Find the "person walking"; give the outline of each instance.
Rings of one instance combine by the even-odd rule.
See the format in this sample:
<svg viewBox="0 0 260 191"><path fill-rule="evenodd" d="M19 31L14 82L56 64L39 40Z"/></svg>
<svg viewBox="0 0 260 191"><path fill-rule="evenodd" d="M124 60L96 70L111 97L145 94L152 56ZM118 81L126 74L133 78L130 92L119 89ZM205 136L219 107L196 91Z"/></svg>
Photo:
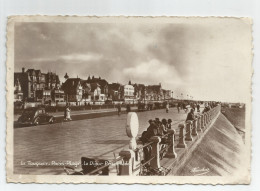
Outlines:
<svg viewBox="0 0 260 191"><path fill-rule="evenodd" d="M177 105L178 114L179 112L180 114L181 105L180 101Z"/></svg>
<svg viewBox="0 0 260 191"><path fill-rule="evenodd" d="M67 112L66 114L67 104L64 108L64 119L66 122L66 116Z"/></svg>
<svg viewBox="0 0 260 191"><path fill-rule="evenodd" d="M166 103L166 113L170 112L169 111L169 103Z"/></svg>
<svg viewBox="0 0 260 191"><path fill-rule="evenodd" d="M121 104L119 103L117 107L118 111L118 116L122 115L121 114Z"/></svg>
<svg viewBox="0 0 260 191"><path fill-rule="evenodd" d="M127 104L126 107L126 111L128 114L131 110L130 104Z"/></svg>
<svg viewBox="0 0 260 191"><path fill-rule="evenodd" d="M72 120L71 117L71 110L68 104L65 110L65 114L66 112L65 117L66 115L65 121L69 121L67 120L71 121Z"/></svg>

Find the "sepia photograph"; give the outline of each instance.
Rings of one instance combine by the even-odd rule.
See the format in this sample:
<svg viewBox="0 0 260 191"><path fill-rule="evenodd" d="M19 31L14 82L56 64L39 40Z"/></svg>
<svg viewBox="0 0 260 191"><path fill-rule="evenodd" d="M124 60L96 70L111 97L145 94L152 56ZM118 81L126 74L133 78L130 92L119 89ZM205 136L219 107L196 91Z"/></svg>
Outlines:
<svg viewBox="0 0 260 191"><path fill-rule="evenodd" d="M63 183L139 183L152 184L169 183L183 184L187 183L202 184L250 184L251 138L251 124L252 22L250 18L190 17L83 17L41 16L13 16L8 18L7 39L7 166L7 182Z"/></svg>

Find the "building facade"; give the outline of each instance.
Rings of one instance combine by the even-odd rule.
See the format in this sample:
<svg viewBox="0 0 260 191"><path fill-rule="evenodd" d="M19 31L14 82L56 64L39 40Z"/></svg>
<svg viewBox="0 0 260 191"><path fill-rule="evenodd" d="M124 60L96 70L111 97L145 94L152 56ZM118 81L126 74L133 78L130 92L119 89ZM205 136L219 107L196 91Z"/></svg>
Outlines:
<svg viewBox="0 0 260 191"><path fill-rule="evenodd" d="M108 100L113 101L121 101L123 96L123 92L124 88L123 85L122 85L118 83L111 83L113 84L109 84L108 87Z"/></svg>
<svg viewBox="0 0 260 191"><path fill-rule="evenodd" d="M91 84L95 83L99 84L99 87L101 91L101 95L102 93L104 97L105 96L104 100L105 99L106 100L108 96L108 85L109 83L104 79L103 79L100 77L97 78L93 76L91 78L90 75L86 81L87 83Z"/></svg>
<svg viewBox="0 0 260 191"><path fill-rule="evenodd" d="M39 102L52 101L51 96L50 94L49 96L49 92L53 92L51 91L60 88L60 82L59 77L55 73L49 72L46 74L41 72L41 70L29 69L25 72L25 68L22 68L22 72L18 72L14 73L14 80L15 82L19 81L23 95L23 101L34 102Z"/></svg>
<svg viewBox="0 0 260 191"><path fill-rule="evenodd" d="M124 85L123 97L125 102L128 103L133 103L134 99L135 101L135 96L134 94L135 90L133 85L127 84L128 85Z"/></svg>
<svg viewBox="0 0 260 191"><path fill-rule="evenodd" d="M14 102L20 101L20 103L23 99L23 94L20 82L18 78L14 81Z"/></svg>
<svg viewBox="0 0 260 191"><path fill-rule="evenodd" d="M68 78L62 85L62 87L61 87L64 92L65 96L65 101L68 102L74 102L77 104L75 105L80 105L81 101L82 103L83 94L81 82L81 79L79 78Z"/></svg>
<svg viewBox="0 0 260 191"><path fill-rule="evenodd" d="M148 85L146 89L147 89L146 96L146 100L160 101L163 100L163 91L161 85L161 84L157 85Z"/></svg>

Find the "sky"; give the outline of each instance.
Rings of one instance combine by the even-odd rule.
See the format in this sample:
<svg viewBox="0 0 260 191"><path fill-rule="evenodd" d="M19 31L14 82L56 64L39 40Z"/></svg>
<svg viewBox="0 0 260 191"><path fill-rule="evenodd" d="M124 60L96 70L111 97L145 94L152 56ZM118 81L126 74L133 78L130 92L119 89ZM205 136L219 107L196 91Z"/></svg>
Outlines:
<svg viewBox="0 0 260 191"><path fill-rule="evenodd" d="M76 23L60 22L56 23L46 22L20 22L15 24L15 72L20 72L23 66L26 70L30 68L39 69L44 73L49 71L57 73L63 82L66 71L70 77L78 77L86 80L88 76L102 77L111 83L116 82L126 85L130 79L132 83L138 83L149 85L161 83L163 88L174 91L174 97L179 97L188 95L197 100L214 100L238 102L245 102L250 94L251 88L250 84L251 74L251 28L249 23L238 19L192 19L194 20L185 19L180 22L132 22L116 22Z"/></svg>

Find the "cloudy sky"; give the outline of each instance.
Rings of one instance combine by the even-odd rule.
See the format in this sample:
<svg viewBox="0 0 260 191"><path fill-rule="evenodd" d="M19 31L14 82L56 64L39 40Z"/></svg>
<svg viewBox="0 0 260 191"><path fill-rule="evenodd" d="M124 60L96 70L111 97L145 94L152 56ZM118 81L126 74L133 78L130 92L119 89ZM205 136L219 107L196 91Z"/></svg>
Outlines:
<svg viewBox="0 0 260 191"><path fill-rule="evenodd" d="M168 23L162 22L150 22L90 23L48 23L44 22L22 23L16 23L15 28L15 72L21 71L22 67L40 69L44 72L51 71L57 73L63 82L66 71L70 77L79 77L85 79L90 75L99 76L110 82L118 82L125 84L130 80L135 83L152 84L162 84L163 88L173 90L176 97L181 94L194 96L194 99L232 101L245 101L250 90L248 81L250 76L250 26L245 22L235 19L228 20L222 19L202 20L196 19L191 22L187 19L182 22L175 22Z"/></svg>

